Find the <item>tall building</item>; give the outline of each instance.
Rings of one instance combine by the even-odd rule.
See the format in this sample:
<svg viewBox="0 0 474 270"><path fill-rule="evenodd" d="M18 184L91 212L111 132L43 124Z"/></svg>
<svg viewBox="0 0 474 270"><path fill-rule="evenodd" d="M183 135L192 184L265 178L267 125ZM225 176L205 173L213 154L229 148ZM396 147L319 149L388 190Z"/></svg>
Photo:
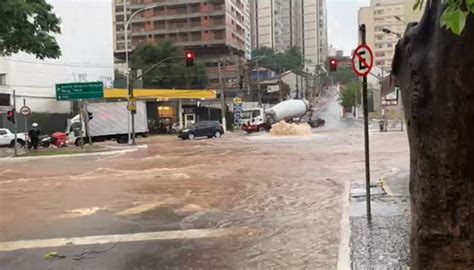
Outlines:
<svg viewBox="0 0 474 270"><path fill-rule="evenodd" d="M283 25L281 16L283 0L251 0L251 9L253 32L253 49L258 48L265 47L274 49L274 51L279 52L285 51L282 37L283 31Z"/></svg>
<svg viewBox="0 0 474 270"><path fill-rule="evenodd" d="M358 17L359 24L366 24L366 36L367 44L374 50L374 61L375 65L381 68L385 72L391 71L392 60L396 44L399 38L396 34L403 35L407 22L417 21L421 18L422 12L418 10L413 11L413 6L416 0L372 0L370 7L363 7L359 10ZM391 31L393 33L386 33L383 29Z"/></svg>
<svg viewBox="0 0 474 270"><path fill-rule="evenodd" d="M125 23L130 14L150 4L159 4L159 6L139 13L133 18L129 31L129 50L133 51L135 47L144 42L158 42L164 40L171 40L178 45L196 52L196 61L206 63L211 87L219 87L219 76L217 66L220 61L225 67L222 72L223 79L231 86L238 85L245 56L250 57L250 11L247 0L191 0L187 1L165 0L115 0L115 34L115 56L124 60L125 47L124 30Z"/></svg>
<svg viewBox="0 0 474 270"><path fill-rule="evenodd" d="M283 51L289 47L299 47L305 59L313 65L321 64L325 61L328 55L327 24L326 0L253 0L251 7L251 14L254 27L254 32L253 37L257 41L253 43L253 48L266 47L272 48L278 52Z"/></svg>
<svg viewBox="0 0 474 270"><path fill-rule="evenodd" d="M328 55L328 45L327 22L327 13L326 0L303 0L303 31L303 44L302 49L304 58L314 65L325 63Z"/></svg>

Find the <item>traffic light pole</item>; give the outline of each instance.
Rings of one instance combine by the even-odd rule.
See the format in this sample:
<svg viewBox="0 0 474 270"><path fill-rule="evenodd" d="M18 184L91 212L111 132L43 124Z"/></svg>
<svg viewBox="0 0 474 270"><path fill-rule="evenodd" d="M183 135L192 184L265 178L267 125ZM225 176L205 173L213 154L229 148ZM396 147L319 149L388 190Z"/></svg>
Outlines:
<svg viewBox="0 0 474 270"><path fill-rule="evenodd" d="M369 150L368 115L368 95L367 74L363 78L363 99L364 121L364 131L365 153L365 160L366 182L366 203L367 219L370 224L371 220L371 206L370 175L370 154ZM362 44L366 44L366 28L365 24L360 25L360 29L362 40Z"/></svg>
<svg viewBox="0 0 474 270"><path fill-rule="evenodd" d="M17 126L16 109L16 92L14 88L13 91L13 100L14 124L14 156L16 156L18 155L17 142Z"/></svg>

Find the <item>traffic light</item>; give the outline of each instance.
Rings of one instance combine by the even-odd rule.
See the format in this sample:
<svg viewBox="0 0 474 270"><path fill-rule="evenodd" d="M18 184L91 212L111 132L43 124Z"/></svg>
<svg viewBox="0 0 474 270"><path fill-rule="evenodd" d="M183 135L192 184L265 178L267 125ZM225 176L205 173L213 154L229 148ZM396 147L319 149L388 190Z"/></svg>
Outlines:
<svg viewBox="0 0 474 270"><path fill-rule="evenodd" d="M14 110L9 110L7 113L7 120L13 123L15 123L15 114Z"/></svg>
<svg viewBox="0 0 474 270"><path fill-rule="evenodd" d="M330 67L330 71L333 72L337 71L337 60L335 58L331 58L329 63Z"/></svg>
<svg viewBox="0 0 474 270"><path fill-rule="evenodd" d="M88 119L89 121L93 119L93 113L91 112L87 112L88 115Z"/></svg>
<svg viewBox="0 0 474 270"><path fill-rule="evenodd" d="M185 53L186 65L188 67L192 67L194 64L194 52L190 51L188 51Z"/></svg>

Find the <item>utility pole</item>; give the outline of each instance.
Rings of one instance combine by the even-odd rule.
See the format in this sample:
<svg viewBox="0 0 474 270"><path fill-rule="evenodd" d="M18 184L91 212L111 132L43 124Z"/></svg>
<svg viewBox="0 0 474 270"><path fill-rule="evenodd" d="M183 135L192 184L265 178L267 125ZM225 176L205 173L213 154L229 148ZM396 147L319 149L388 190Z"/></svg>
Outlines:
<svg viewBox="0 0 474 270"><path fill-rule="evenodd" d="M259 65L259 61L256 61L257 77L257 82L258 104L260 107L262 104L262 96L260 84L260 78Z"/></svg>
<svg viewBox="0 0 474 270"><path fill-rule="evenodd" d="M86 130L86 134L88 137L88 143L91 144L92 144L92 137L90 133L89 118L88 105L87 101L84 102L85 120Z"/></svg>
<svg viewBox="0 0 474 270"><path fill-rule="evenodd" d="M364 121L364 131L365 153L365 159L366 181L366 203L367 217L369 224L371 221L371 207L370 184L370 174L369 139L368 124L369 126L368 119L368 95L367 74L363 78L363 99ZM362 24L359 29L361 33L362 40L362 44L365 45L366 43L366 25Z"/></svg>
<svg viewBox="0 0 474 270"><path fill-rule="evenodd" d="M221 88L220 93L221 110L222 118L222 123L224 131L225 133L226 129L226 111L225 104L224 87L221 69L221 64L222 63L218 62L218 69L220 88Z"/></svg>
<svg viewBox="0 0 474 270"><path fill-rule="evenodd" d="M135 123L135 115L136 111L131 111L131 130L132 128L131 135L131 139L132 143L130 144L134 145L136 144ZM129 103L134 100L133 82L131 80L129 75L127 79L128 83L128 101Z"/></svg>
<svg viewBox="0 0 474 270"><path fill-rule="evenodd" d="M84 101L80 100L79 118L81 127L80 128L80 139L81 149L82 151L84 147L84 143L83 128L83 102Z"/></svg>
<svg viewBox="0 0 474 270"><path fill-rule="evenodd" d="M17 90L13 89L13 104L14 128L14 156L16 156L18 155L17 136L17 126L16 101L16 91Z"/></svg>

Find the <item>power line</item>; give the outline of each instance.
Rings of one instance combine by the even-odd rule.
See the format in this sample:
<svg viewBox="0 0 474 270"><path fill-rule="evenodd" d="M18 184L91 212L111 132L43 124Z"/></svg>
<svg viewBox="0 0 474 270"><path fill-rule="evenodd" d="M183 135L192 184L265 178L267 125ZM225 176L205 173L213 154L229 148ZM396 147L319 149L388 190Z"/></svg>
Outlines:
<svg viewBox="0 0 474 270"><path fill-rule="evenodd" d="M82 63L78 63L68 62L60 63L44 62L46 61L39 62L34 60L30 60L18 58L8 57L4 57L3 60L14 62L18 62L35 64L44 65L64 66L77 67L86 67L107 68L112 68L115 66L113 65L96 64Z"/></svg>

